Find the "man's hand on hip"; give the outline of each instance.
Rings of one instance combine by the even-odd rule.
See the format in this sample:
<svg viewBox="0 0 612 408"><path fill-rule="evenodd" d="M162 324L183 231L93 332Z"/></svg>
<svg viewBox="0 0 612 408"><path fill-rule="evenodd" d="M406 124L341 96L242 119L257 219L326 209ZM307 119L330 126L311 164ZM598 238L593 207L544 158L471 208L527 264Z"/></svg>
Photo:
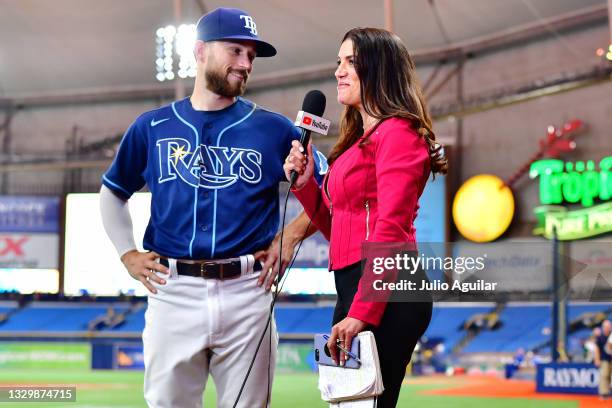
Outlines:
<svg viewBox="0 0 612 408"><path fill-rule="evenodd" d="M157 276L155 272L169 274L169 268L155 261L161 256L154 252L140 252L135 249L125 253L121 256L121 260L131 276L142 283L151 293L156 294L158 290L150 283L153 281L161 285L166 284L165 280Z"/></svg>
<svg viewBox="0 0 612 408"><path fill-rule="evenodd" d="M267 250L255 253L255 259L261 261L263 264L263 269L258 279L258 285L261 286L265 284L266 291L270 290L279 271L279 264L281 264L281 278L283 275L285 270L293 258L295 245L293 241L289 237L285 236L283 240L282 262L279 262L279 247L280 235L277 235Z"/></svg>

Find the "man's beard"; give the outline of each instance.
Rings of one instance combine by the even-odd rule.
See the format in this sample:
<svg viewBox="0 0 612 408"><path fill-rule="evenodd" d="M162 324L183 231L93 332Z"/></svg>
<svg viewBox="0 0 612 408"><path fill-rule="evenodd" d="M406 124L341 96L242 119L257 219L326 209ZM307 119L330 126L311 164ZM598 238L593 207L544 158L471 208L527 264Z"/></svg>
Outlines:
<svg viewBox="0 0 612 408"><path fill-rule="evenodd" d="M240 70L230 70L224 74L221 70L207 69L205 74L207 89L219 95L227 97L234 97L242 95L245 92L248 73ZM230 73L234 73L243 76L244 80L235 84L230 83L227 78Z"/></svg>

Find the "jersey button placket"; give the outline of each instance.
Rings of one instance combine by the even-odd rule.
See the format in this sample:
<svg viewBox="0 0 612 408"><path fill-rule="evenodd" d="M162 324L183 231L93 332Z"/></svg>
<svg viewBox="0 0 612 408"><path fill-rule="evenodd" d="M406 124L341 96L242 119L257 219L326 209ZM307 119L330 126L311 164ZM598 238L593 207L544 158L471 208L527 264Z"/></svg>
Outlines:
<svg viewBox="0 0 612 408"><path fill-rule="evenodd" d="M215 136L211 130L214 126L212 122L202 124L201 130L202 136L202 141L201 143L207 146L215 146ZM202 198L203 202L202 201L203 206L210 208L212 207L212 202L213 192L207 189L203 188L200 191L200 197ZM204 224L200 224L200 231L210 235L210 239L214 239L212 235L212 225ZM214 249L214 243L210 242L213 246ZM216 164L212 163L213 167Z"/></svg>
<svg viewBox="0 0 612 408"><path fill-rule="evenodd" d="M204 143L207 145L211 145L214 143L213 140L213 135L211 131L212 127L213 129L213 124L211 123L206 123L202 125L203 144Z"/></svg>

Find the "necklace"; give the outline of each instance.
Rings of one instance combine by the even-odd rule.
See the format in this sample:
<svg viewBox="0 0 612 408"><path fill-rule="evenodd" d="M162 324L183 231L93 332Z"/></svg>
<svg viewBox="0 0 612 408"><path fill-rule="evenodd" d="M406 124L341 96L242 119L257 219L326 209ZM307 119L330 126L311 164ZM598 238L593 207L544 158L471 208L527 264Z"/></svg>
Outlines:
<svg viewBox="0 0 612 408"><path fill-rule="evenodd" d="M377 124L379 120L377 118L369 117L368 117L364 123L364 133L365 133L375 125Z"/></svg>

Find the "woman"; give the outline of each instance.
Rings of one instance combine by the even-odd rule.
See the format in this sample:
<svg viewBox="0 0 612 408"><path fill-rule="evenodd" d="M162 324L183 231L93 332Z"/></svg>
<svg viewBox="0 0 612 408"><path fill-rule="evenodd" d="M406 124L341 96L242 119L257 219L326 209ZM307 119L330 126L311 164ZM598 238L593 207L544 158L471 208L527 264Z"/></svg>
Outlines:
<svg viewBox="0 0 612 408"><path fill-rule="evenodd" d="M334 313L332 334L328 344L334 361L338 362L336 342L349 349L354 336L367 329L373 331L376 339L385 391L378 399L378 407L392 407L396 405L406 368L416 343L428 326L431 316L432 302L390 302L373 300L366 295L368 285L363 283L373 281L372 271L366 267L361 271L361 247L363 242L415 244L415 230L413 224L418 208L418 200L431 172L446 172L446 164L440 146L435 143L430 119L415 74L415 68L406 48L397 36L385 30L370 28L355 28L346 33L340 47L335 75L337 80L338 102L345 106L341 119L339 140L332 150L328 159L330 169L320 189L314 179L311 146L306 157L302 146L296 140L284 166L287 177L294 169L300 175L292 189L313 222L330 242L330 270L334 271L338 299ZM346 355L341 353L339 364L346 360Z"/></svg>

